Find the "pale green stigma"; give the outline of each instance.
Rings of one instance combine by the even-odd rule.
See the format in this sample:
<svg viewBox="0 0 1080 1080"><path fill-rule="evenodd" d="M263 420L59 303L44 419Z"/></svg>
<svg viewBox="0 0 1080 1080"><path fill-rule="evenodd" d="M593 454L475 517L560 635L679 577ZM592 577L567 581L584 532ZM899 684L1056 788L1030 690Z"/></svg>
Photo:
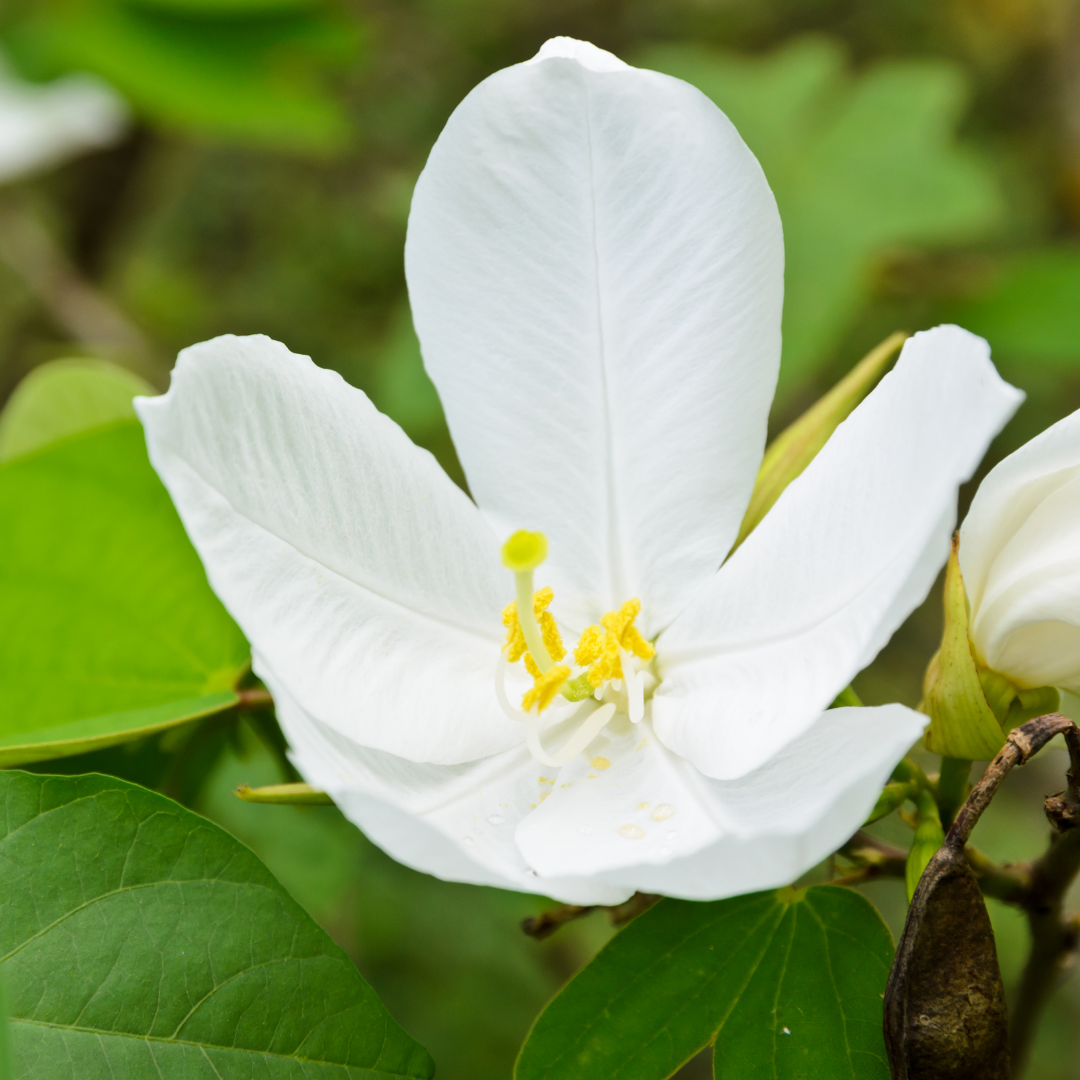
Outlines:
<svg viewBox="0 0 1080 1080"><path fill-rule="evenodd" d="M502 562L506 568L516 573L532 571L545 561L548 550L548 542L544 533L519 530L510 536L501 549Z"/></svg>

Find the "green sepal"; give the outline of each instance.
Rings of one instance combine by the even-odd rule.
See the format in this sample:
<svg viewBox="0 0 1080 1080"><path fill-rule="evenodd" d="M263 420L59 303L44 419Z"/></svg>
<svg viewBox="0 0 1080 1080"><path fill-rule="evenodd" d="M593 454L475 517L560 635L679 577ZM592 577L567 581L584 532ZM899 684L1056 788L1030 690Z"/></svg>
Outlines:
<svg viewBox="0 0 1080 1080"><path fill-rule="evenodd" d="M326 792L312 787L305 782L269 785L253 788L244 783L239 784L233 793L240 799L246 802L270 805L332 805L333 801Z"/></svg>
<svg viewBox="0 0 1080 1080"><path fill-rule="evenodd" d="M1030 689L1016 689L1016 696L1010 705L1004 726L1010 730L1038 716L1058 711L1060 707L1060 693L1056 688L1046 686Z"/></svg>
<svg viewBox="0 0 1080 1080"><path fill-rule="evenodd" d="M928 666L924 682L923 710L931 717L930 726L924 736L924 742L928 749L945 757L974 760L984 760L994 757L1004 744L1005 736L1002 726L988 701L968 636L968 605L958 558L958 536L954 536L952 548L946 570L944 590L944 608L945 622L941 647ZM995 703L1000 701L1000 683L991 679Z"/></svg>
<svg viewBox="0 0 1080 1080"><path fill-rule="evenodd" d="M911 781L903 782L893 782L886 783L874 807L864 823L864 827L886 816L899 808L907 799L916 797L919 789L917 784Z"/></svg>
<svg viewBox="0 0 1080 1080"><path fill-rule="evenodd" d="M773 440L765 452L748 506L732 551L738 547L762 520L788 485L802 473L825 444L839 425L855 408L876 384L888 364L903 345L907 335L896 331L872 350L835 386Z"/></svg>
<svg viewBox="0 0 1080 1080"><path fill-rule="evenodd" d="M926 789L919 793L917 801L917 822L915 834L906 865L906 885L908 901L912 898L922 874L930 860L944 842L944 834L937 804L931 792Z"/></svg>

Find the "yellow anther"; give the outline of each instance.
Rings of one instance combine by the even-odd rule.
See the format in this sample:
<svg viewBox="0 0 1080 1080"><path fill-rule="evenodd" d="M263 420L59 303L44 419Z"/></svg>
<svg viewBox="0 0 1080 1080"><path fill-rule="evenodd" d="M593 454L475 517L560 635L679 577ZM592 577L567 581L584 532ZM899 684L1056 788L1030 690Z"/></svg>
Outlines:
<svg viewBox="0 0 1080 1080"><path fill-rule="evenodd" d="M541 678L542 673L530 654L525 652L524 657L524 665L529 675L535 680Z"/></svg>
<svg viewBox="0 0 1080 1080"><path fill-rule="evenodd" d="M533 687L525 693L522 699L522 706L525 711L530 711L535 707L538 712L548 708L570 676L571 670L567 665L557 664L544 673L537 676Z"/></svg>
<svg viewBox="0 0 1080 1080"><path fill-rule="evenodd" d="M548 586L534 593L533 602L534 614L538 623L542 640L552 660L560 660L567 654L564 646L554 618L546 609L552 603L554 596L553 590ZM517 602L513 601L503 610L502 617L507 636L504 652L510 662L515 662L525 656L527 666L532 661L517 612Z"/></svg>
<svg viewBox="0 0 1080 1080"><path fill-rule="evenodd" d="M652 645L644 639L633 623L641 609L641 601L635 598L624 603L617 612L609 612L602 617L601 621L606 629L615 636L619 644L626 650L646 661L652 658L655 651Z"/></svg>
<svg viewBox="0 0 1080 1080"><path fill-rule="evenodd" d="M546 536L540 532L530 532L526 530L518 530L506 541L501 550L502 561L505 567L516 573L531 571L543 563L546 559L548 544Z"/></svg>
<svg viewBox="0 0 1080 1080"><path fill-rule="evenodd" d="M606 613L601 620L602 626L593 625L586 628L575 647L574 654L575 662L582 667L588 667L588 680L594 688L611 679L623 679L623 672L619 651L620 647L646 661L654 656L654 647L642 637L633 622L641 610L640 600L634 599L625 603L616 611Z"/></svg>
<svg viewBox="0 0 1080 1080"><path fill-rule="evenodd" d="M517 606L516 601L512 601L503 611L502 616L503 624L507 631L507 637L504 649L507 659L511 662L517 662L527 650L527 645L517 615Z"/></svg>
<svg viewBox="0 0 1080 1080"><path fill-rule="evenodd" d="M556 661L561 660L566 654L566 650L557 627L554 617L545 610L551 603L554 598L553 590L548 586L537 591L534 595L534 613L538 621L543 641L552 659Z"/></svg>
<svg viewBox="0 0 1080 1080"><path fill-rule="evenodd" d="M596 625L591 625L583 632L574 650L574 658L579 667L586 667L593 663L602 655L604 634L603 629Z"/></svg>

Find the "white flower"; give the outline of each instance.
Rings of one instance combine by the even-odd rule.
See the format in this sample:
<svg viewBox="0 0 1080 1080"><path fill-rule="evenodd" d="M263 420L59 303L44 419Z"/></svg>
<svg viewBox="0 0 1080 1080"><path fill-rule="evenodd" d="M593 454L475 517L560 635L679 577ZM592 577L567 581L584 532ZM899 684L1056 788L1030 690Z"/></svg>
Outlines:
<svg viewBox="0 0 1080 1080"><path fill-rule="evenodd" d="M0 55L0 182L7 182L59 163L75 155L113 143L123 135L128 123L128 111L122 99L104 82L90 75L70 75L45 85L29 83L16 76Z"/></svg>
<svg viewBox="0 0 1080 1080"><path fill-rule="evenodd" d="M996 466L983 480L960 531L959 562L970 604L969 631L978 662L1008 677L1022 689L1050 686L1080 694L1080 411L1056 423Z"/></svg>
<svg viewBox="0 0 1080 1080"><path fill-rule="evenodd" d="M886 377L726 563L756 478L778 366L783 265L780 220L760 167L725 117L698 90L580 43L556 38L534 60L497 73L466 97L436 144L415 192L405 255L410 294L427 367L439 390L476 506L359 391L267 338L220 338L182 352L167 396L138 401L151 453L219 594L252 641L255 669L271 688L298 767L377 843L403 862L445 878L538 892L577 902L616 902L637 889L705 899L787 883L836 848L862 821L894 763L919 735L924 719L901 706L823 711L926 594L948 551L957 489L1019 401L990 365L986 343L952 326L915 336ZM567 641L639 597L638 627L657 655L624 636L619 683L607 679L577 717L558 703L526 720L511 718L531 681L503 656L502 610L515 595L515 579L500 562L500 543L518 529L543 530L550 552L537 575ZM567 765L550 766L577 730L605 726Z"/></svg>

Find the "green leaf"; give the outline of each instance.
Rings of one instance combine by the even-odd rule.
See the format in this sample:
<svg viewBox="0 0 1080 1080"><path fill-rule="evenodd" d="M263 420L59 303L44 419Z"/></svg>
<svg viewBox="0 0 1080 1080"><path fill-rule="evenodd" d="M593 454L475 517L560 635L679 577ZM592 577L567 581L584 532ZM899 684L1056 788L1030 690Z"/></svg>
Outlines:
<svg viewBox="0 0 1080 1080"><path fill-rule="evenodd" d="M1037 363L1050 368L1075 369L1080 357L1080 247L1064 247L1031 252L1006 261L987 291L978 299L950 308L948 317L988 339L998 355Z"/></svg>
<svg viewBox="0 0 1080 1080"><path fill-rule="evenodd" d="M7 999L3 981L0 978L0 1080L11 1080L10 1057L10 1044Z"/></svg>
<svg viewBox="0 0 1080 1080"><path fill-rule="evenodd" d="M421 437L444 423L444 415L438 394L424 368L418 339L413 327L409 306L406 302L396 312L378 363L372 400L380 410L393 419L413 438Z"/></svg>
<svg viewBox="0 0 1080 1080"><path fill-rule="evenodd" d="M66 436L125 418L134 419L133 396L156 394L156 390L139 377L116 364L94 359L65 359L46 363L36 368L22 380L0 414L0 461L26 453Z"/></svg>
<svg viewBox="0 0 1080 1080"><path fill-rule="evenodd" d="M661 1080L712 1043L717 1078L790 1080L807 1077L887 1080L889 1075L882 1033L882 997L893 953L890 934L870 902L850 889L819 885L805 890L784 889L708 903L664 900L634 921L564 988L538 1019L520 1055L515 1080L592 1080L596 1077Z"/></svg>
<svg viewBox="0 0 1080 1080"><path fill-rule="evenodd" d="M234 688L250 663L246 640L208 587L204 571L166 492L148 462L142 431L137 421L122 420L0 464L0 760L9 765L98 748L229 707L238 701Z"/></svg>
<svg viewBox="0 0 1080 1080"><path fill-rule="evenodd" d="M70 1080L147 1076L193 1080L292 1080L376 1080L393 1077L431 1077L434 1067L427 1053L397 1026L344 952L311 919L248 849L215 825L154 792L105 776L51 777L12 772L0 775L0 803L6 812L0 830L0 968L9 990L14 1076Z"/></svg>
<svg viewBox="0 0 1080 1080"><path fill-rule="evenodd" d="M56 0L19 21L8 34L7 45L27 75L47 78L71 70L93 71L113 84L145 118L167 127L212 137L318 153L339 151L349 138L351 122L325 86L325 68L354 57L360 42L356 24L320 10L267 12L263 18L253 18L251 10L206 18L190 17L209 14L205 9L127 5L115 0Z"/></svg>
<svg viewBox="0 0 1080 1080"><path fill-rule="evenodd" d="M776 197L784 227L786 257L781 388L798 382L835 348L872 289L875 258L896 245L937 245L969 240L984 234L1002 217L1001 196L989 169L971 153L955 145L953 133L969 93L961 68L943 61L906 61L877 64L855 79L845 71L845 57L837 44L817 38L800 40L764 58L745 58L697 48L667 47L650 50L638 62L696 84L724 110L758 158Z"/></svg>

